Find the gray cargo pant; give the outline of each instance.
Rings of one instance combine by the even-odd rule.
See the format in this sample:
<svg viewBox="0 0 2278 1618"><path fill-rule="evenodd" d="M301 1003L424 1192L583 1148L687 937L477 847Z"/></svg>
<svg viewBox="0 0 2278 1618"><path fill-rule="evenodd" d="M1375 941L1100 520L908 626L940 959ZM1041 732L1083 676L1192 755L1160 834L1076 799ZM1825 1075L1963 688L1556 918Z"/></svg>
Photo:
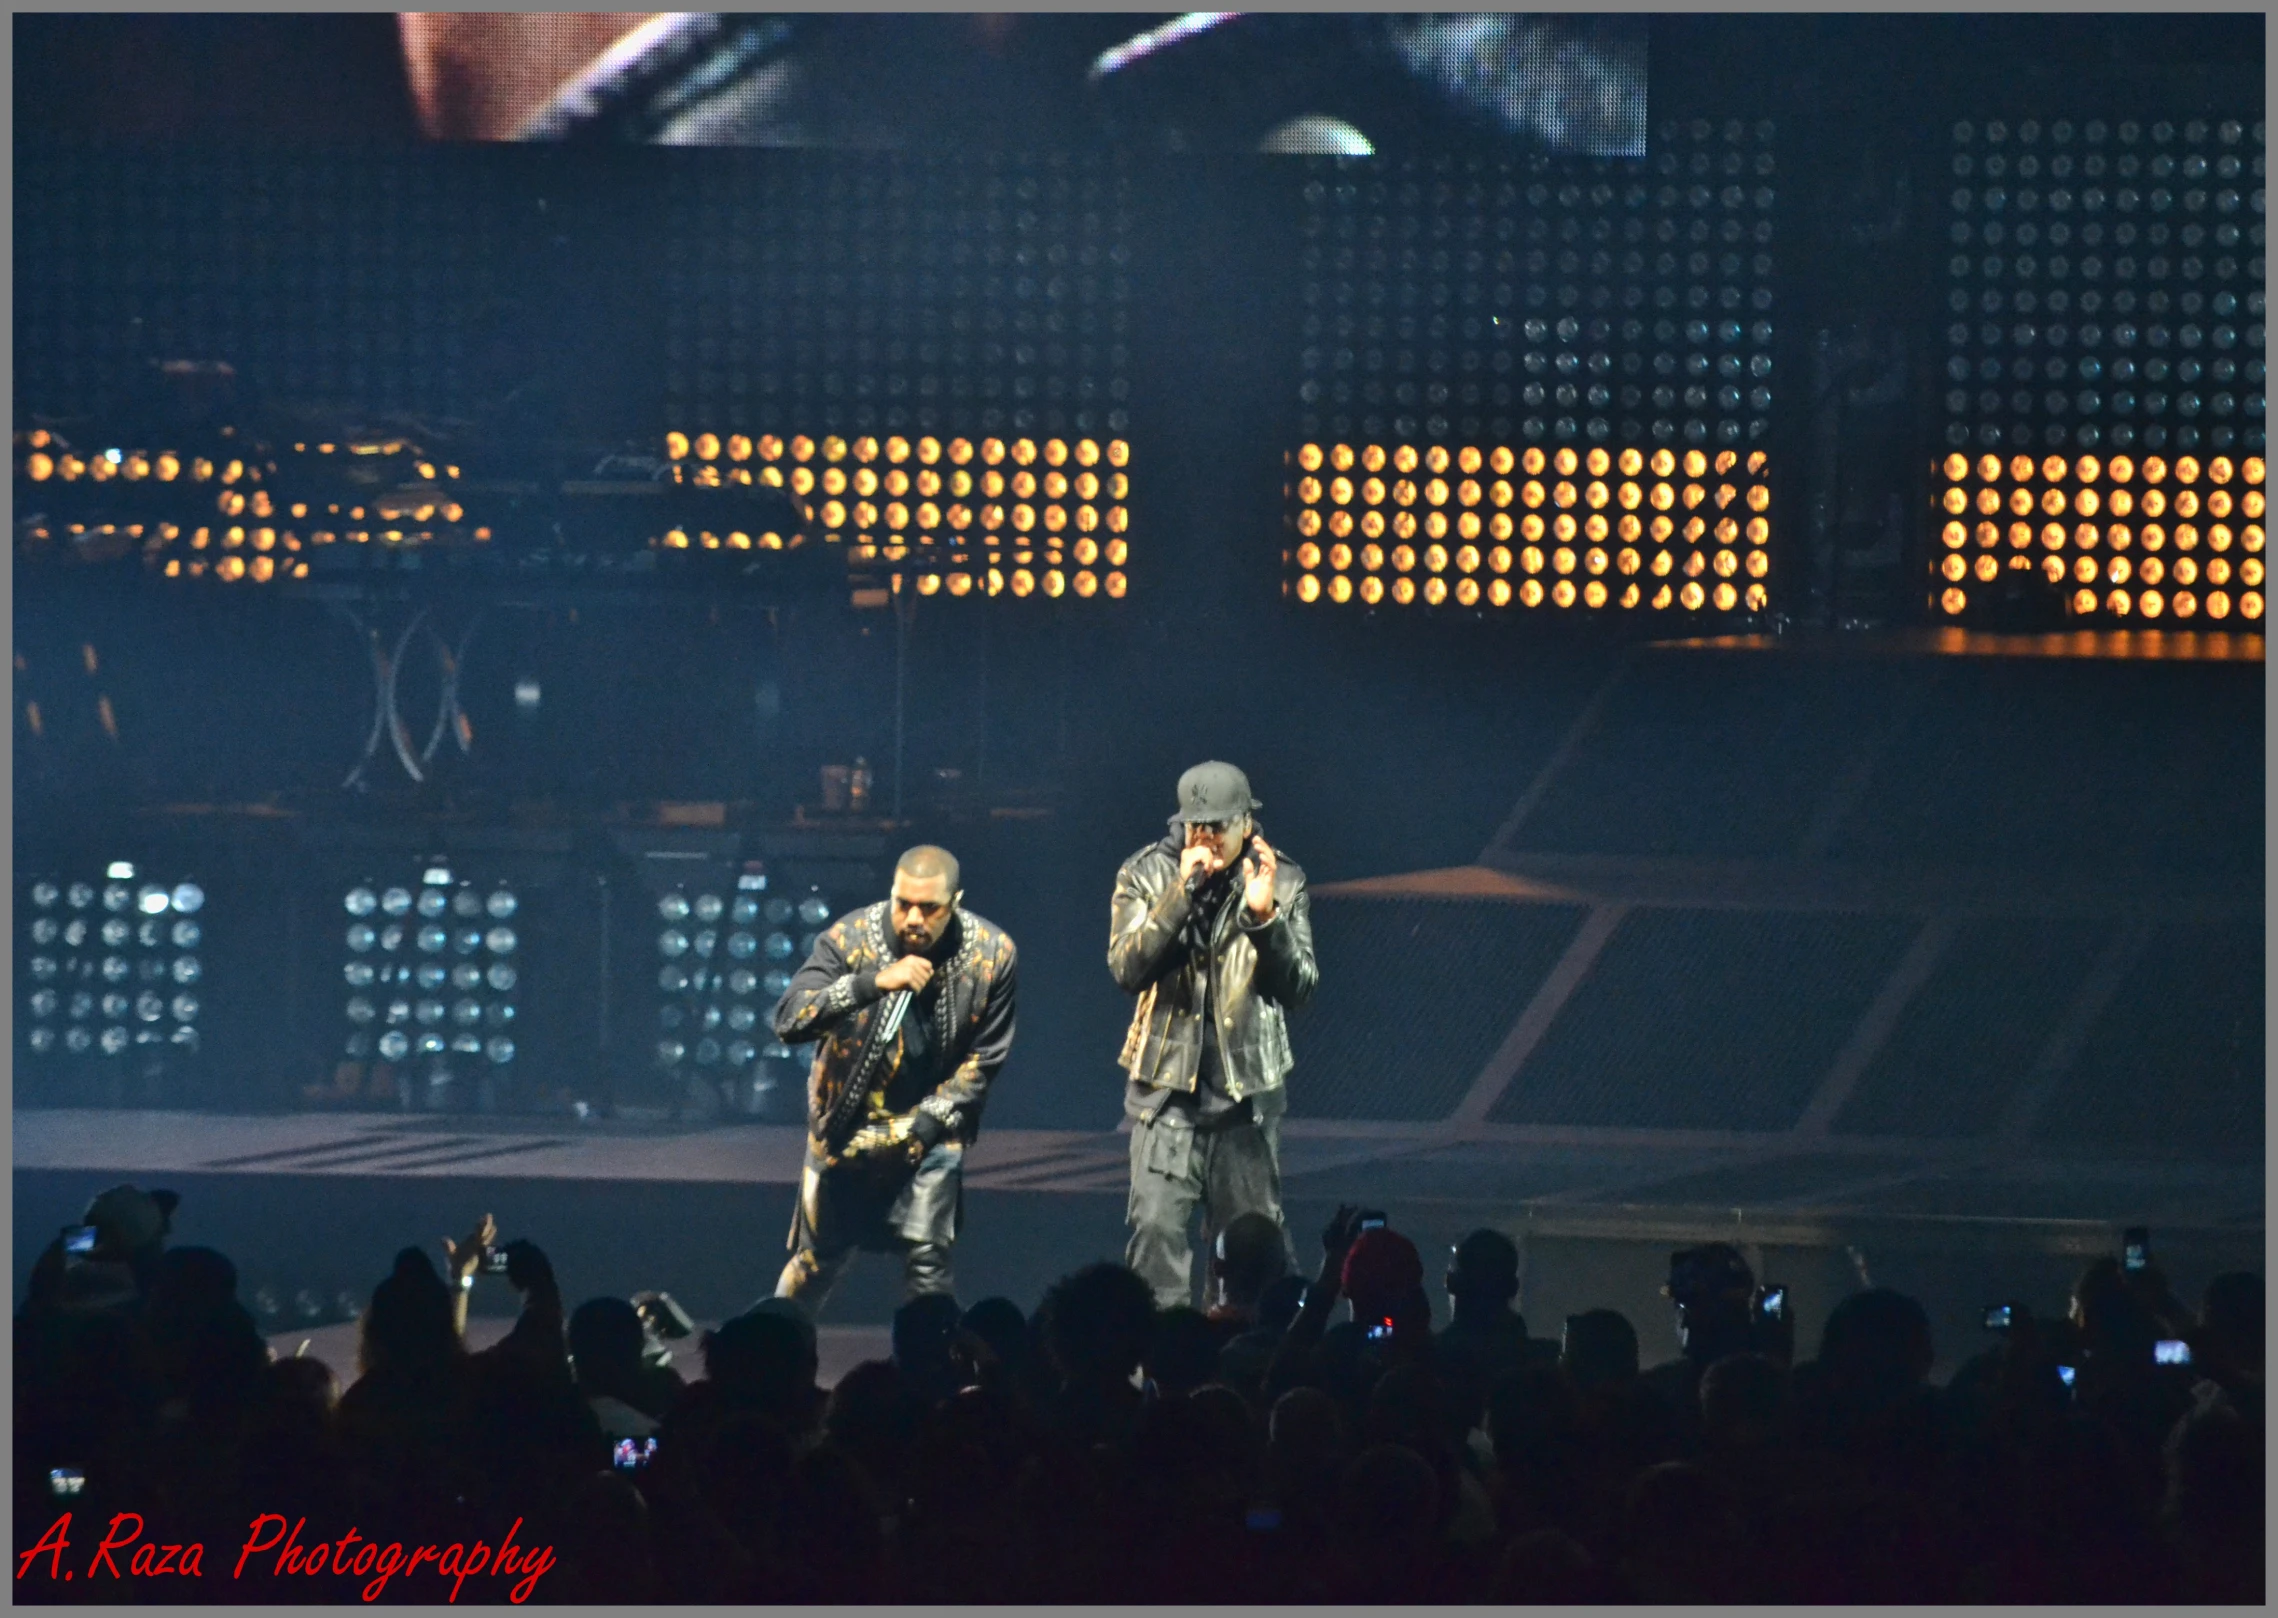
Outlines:
<svg viewBox="0 0 2278 1618"><path fill-rule="evenodd" d="M1204 1210L1202 1237L1206 1250L1226 1224L1244 1213L1261 1212L1283 1225L1279 1178L1277 1117L1203 1130L1184 1120L1163 1116L1152 1122L1132 1121L1128 1218L1131 1229L1125 1263L1150 1286L1158 1308L1194 1305L1191 1226L1198 1202Z"/></svg>

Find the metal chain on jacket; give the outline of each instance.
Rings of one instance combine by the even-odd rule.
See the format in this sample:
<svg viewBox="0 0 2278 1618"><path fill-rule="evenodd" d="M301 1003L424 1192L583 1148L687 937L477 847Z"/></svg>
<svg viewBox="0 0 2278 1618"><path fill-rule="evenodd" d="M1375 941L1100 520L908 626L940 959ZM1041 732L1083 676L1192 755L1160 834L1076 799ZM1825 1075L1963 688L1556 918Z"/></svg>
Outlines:
<svg viewBox="0 0 2278 1618"><path fill-rule="evenodd" d="M891 991L873 1020L860 1055L825 1122L823 1141L833 1155L843 1150L854 1131L870 1089L870 1082L900 1028L914 994L908 990Z"/></svg>
<svg viewBox="0 0 2278 1618"><path fill-rule="evenodd" d="M874 1077L916 997L912 990L890 991L873 1020L862 1051L824 1123L823 1142L834 1155L843 1150L858 1125ZM936 1049L947 1051L954 1031L952 988L979 956L973 929L964 926L961 911L954 922L959 931L958 949L936 970L935 979L940 985L933 1009ZM888 941L883 904L865 912L862 922L878 955L886 954Z"/></svg>

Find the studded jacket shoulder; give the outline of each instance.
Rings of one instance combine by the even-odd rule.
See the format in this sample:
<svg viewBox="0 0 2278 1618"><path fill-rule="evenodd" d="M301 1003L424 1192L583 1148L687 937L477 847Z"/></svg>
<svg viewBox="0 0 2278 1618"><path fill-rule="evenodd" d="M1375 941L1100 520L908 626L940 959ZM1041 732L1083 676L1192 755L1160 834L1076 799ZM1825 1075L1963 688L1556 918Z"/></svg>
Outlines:
<svg viewBox="0 0 2278 1618"><path fill-rule="evenodd" d="M790 1044L816 1043L808 1090L809 1134L818 1134L857 1064L871 1024L886 995L877 986L877 974L896 957L885 901L838 917L820 936L778 1005L774 1021L777 1037ZM954 923L957 944L936 971L933 1001L934 1032L947 1074L915 1107L940 1119L956 1137L969 1143L976 1136L988 1088L1012 1047L1015 1026L1016 950L1008 934L979 916L961 908ZM890 1064L878 1082L890 1078Z"/></svg>

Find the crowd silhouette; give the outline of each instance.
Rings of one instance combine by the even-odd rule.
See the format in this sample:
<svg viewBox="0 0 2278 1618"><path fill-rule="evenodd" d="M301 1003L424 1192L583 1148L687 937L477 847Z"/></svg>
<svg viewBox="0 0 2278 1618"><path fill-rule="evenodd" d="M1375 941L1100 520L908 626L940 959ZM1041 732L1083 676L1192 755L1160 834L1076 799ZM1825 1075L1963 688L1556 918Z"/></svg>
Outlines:
<svg viewBox="0 0 2278 1618"><path fill-rule="evenodd" d="M891 1353L819 1386L816 1331L795 1305L771 1300L701 1335L701 1377L676 1374L661 1339L687 1327L668 1298L593 1298L568 1311L547 1256L527 1241L495 1248L488 1220L437 1259L407 1246L362 1312L357 1375L343 1389L316 1359L272 1357L220 1252L165 1244L170 1202L121 1186L87 1210L92 1248L42 1256L16 1320L16 1535L20 1557L66 1508L93 1525L132 1510L172 1539L226 1546L191 1599L358 1600L354 1573L212 1590L259 1512L305 1518L310 1542L354 1528L369 1542L521 1538L559 1558L529 1594L544 1602L2254 1602L2263 1599L2262 1279L2228 1273L2186 1312L2152 1265L2090 1264L2061 1312L2024 1309L1941 1386L1926 1312L1899 1292L1864 1289L1836 1306L1805 1360L1736 1250L1715 1245L1678 1255L1670 1283L1685 1352L1644 1370L1634 1323L1600 1308L1537 1337L1516 1311L1517 1250L1485 1229L1455 1249L1439 1329L1418 1249L1379 1220L1339 1210L1311 1277L1291 1276L1278 1229L1239 1220L1213 1245L1210 1308L1158 1310L1132 1271L1098 1262L1055 1281L1036 1303L915 1298L894 1317ZM504 1340L475 1353L465 1345L463 1277L500 1252L522 1311ZM19 1577L19 1600L117 1599L115 1593ZM436 1599L401 1579L378 1599Z"/></svg>

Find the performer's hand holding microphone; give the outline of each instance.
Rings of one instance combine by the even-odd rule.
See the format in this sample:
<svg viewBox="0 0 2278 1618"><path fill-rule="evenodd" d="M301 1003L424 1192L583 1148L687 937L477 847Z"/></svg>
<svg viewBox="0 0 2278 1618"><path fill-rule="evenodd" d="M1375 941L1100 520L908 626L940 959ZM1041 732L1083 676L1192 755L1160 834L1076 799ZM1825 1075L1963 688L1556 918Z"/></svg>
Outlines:
<svg viewBox="0 0 2278 1618"><path fill-rule="evenodd" d="M840 1163L897 1158L914 1164L923 1158L944 1132L938 1120L925 1113L912 1113L870 1124L856 1131L833 1160ZM924 990L934 974L934 963L920 954L901 955L879 971L876 982L881 990L891 995L914 996ZM888 1016L897 1025L901 1018L895 1013L909 1004L906 998L900 1008L889 1007Z"/></svg>
<svg viewBox="0 0 2278 1618"><path fill-rule="evenodd" d="M940 1136L939 1121L914 1113L869 1124L855 1131L827 1161L834 1166L869 1160L898 1159L913 1163L921 1159ZM880 1027L875 1036L891 1041L914 997L925 989L934 974L934 963L920 954L903 954L878 971L875 983L887 997L880 1014ZM852 1091L846 1097L847 1104L859 1106Z"/></svg>
<svg viewBox="0 0 2278 1618"><path fill-rule="evenodd" d="M1224 866L1212 828L1191 824L1188 829L1188 842L1181 855L1180 866L1180 880L1190 889L1216 875Z"/></svg>
<svg viewBox="0 0 2278 1618"><path fill-rule="evenodd" d="M890 964L879 971L876 981L879 990L889 993L903 991L915 994L924 990L934 973L934 964L922 955L911 954L898 957Z"/></svg>

